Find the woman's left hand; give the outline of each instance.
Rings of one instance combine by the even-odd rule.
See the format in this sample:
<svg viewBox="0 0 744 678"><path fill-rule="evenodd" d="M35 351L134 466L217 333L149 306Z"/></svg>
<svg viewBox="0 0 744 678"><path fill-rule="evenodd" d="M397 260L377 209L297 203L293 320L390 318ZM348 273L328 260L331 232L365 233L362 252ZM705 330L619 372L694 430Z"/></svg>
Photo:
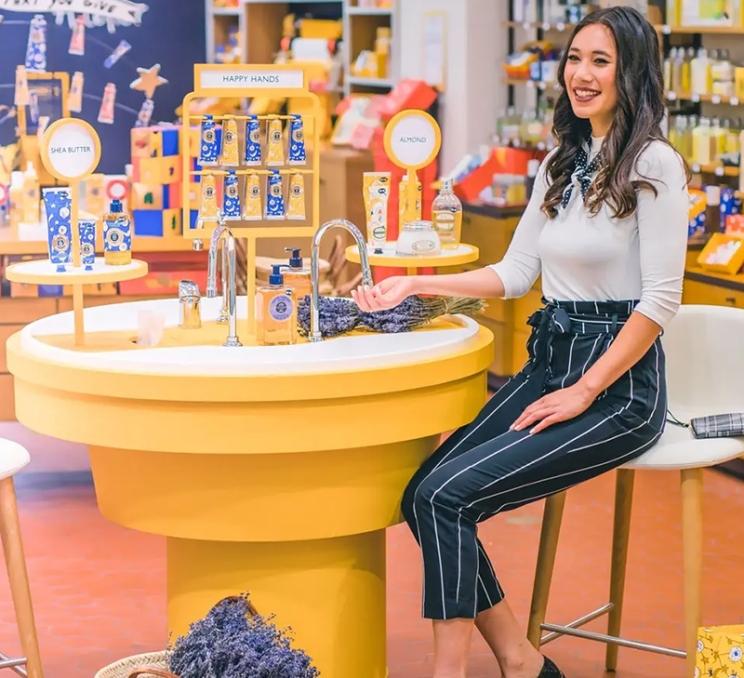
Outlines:
<svg viewBox="0 0 744 678"><path fill-rule="evenodd" d="M529 427L538 422L529 432L535 434L554 424L572 419L587 410L597 396L583 385L578 383L571 386L547 394L527 407L512 425L510 429L519 431Z"/></svg>

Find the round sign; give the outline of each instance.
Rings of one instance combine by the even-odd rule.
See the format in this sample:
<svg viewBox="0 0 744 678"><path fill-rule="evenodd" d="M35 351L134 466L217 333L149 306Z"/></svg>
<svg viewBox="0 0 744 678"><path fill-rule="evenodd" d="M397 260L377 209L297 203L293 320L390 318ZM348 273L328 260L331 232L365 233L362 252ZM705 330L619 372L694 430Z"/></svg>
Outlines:
<svg viewBox="0 0 744 678"><path fill-rule="evenodd" d="M82 180L94 172L99 162L101 153L100 140L94 128L88 122L78 119L64 118L55 122L47 128L42 137L41 152L42 162L51 175L60 180L67 181Z"/></svg>
<svg viewBox="0 0 744 678"><path fill-rule="evenodd" d="M397 166L410 169L419 169L428 165L436 158L441 146L441 132L439 126L434 118L426 112L418 110L407 110L399 113L392 118L385 128L384 141L385 149L388 156Z"/></svg>

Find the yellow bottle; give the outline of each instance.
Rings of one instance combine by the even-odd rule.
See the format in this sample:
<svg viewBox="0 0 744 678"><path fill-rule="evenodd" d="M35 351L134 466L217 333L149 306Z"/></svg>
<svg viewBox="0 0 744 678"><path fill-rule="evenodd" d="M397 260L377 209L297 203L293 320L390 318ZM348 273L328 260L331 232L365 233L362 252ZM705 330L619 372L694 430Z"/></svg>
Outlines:
<svg viewBox="0 0 744 678"><path fill-rule="evenodd" d="M407 207L408 187L408 176L406 173L403 177L399 185L399 229L403 226L406 220L405 218L408 211ZM410 220L421 220L422 216L421 208L422 198L422 184L420 180L417 180L416 192L416 201L414 210Z"/></svg>
<svg viewBox="0 0 744 678"><path fill-rule="evenodd" d="M261 287L257 290L255 300L255 309L257 325L257 342L262 345L283 345L295 343L297 334L296 327L296 306L293 294L291 290L286 289L281 271L283 265L272 265L273 272L269 277L269 285Z"/></svg>
<svg viewBox="0 0 744 678"><path fill-rule="evenodd" d="M22 222L36 224L40 222L40 186L37 174L33 163L29 161L23 176L22 218Z"/></svg>

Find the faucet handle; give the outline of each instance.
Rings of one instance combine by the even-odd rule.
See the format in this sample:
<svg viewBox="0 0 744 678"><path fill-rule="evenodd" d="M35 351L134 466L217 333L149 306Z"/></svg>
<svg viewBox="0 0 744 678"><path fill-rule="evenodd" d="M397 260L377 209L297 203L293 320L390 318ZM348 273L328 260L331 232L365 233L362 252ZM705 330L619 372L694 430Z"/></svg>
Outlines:
<svg viewBox="0 0 744 678"><path fill-rule="evenodd" d="M179 282L178 291L179 299L183 299L187 297L193 297L200 298L200 292L199 287L197 283L191 280L181 280Z"/></svg>

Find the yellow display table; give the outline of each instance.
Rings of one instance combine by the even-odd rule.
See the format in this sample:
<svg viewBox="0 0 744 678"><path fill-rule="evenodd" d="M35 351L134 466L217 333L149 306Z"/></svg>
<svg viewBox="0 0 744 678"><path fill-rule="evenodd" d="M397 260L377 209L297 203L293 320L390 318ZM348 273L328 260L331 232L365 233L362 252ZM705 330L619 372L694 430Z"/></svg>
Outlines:
<svg viewBox="0 0 744 678"><path fill-rule="evenodd" d="M408 274L415 274L420 267L438 267L459 266L477 261L479 257L479 249L472 245L462 243L450 248L443 248L440 254L411 256L396 254L396 242L387 242L382 249L382 253L375 253L372 247L368 245L368 259L371 266L406 267ZM352 245L345 250L346 259L354 263L360 263L360 257L357 245Z"/></svg>
<svg viewBox="0 0 744 678"><path fill-rule="evenodd" d="M85 346L74 346L71 313L34 321L8 340L8 365L15 378L17 419L33 430L65 440L88 444L99 507L105 516L121 525L167 537L167 604L170 633L182 634L221 597L247 590L260 613L276 613L277 625L293 627L297 646L306 649L324 678L382 678L385 674L385 528L400 521L400 498L407 481L437 443L439 434L471 420L486 400L486 372L492 356L492 335L469 318L443 318L421 331L396 335L360 334L296 346L224 348L225 327L214 324L220 299L204 300L202 330L177 329L178 305L176 300L150 301L87 309ZM133 343L138 314L143 309L164 313L166 331L160 346L146 349ZM242 319L238 326L243 343L250 343Z"/></svg>

